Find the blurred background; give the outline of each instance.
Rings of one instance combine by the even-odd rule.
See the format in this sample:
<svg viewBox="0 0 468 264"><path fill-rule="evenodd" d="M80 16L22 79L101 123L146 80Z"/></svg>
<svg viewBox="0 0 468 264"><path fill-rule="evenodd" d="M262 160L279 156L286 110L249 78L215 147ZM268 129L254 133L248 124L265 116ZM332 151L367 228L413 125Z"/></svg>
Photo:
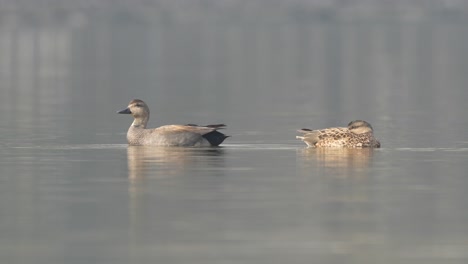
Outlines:
<svg viewBox="0 0 468 264"><path fill-rule="evenodd" d="M467 190L468 126L468 1L462 0L0 0L0 263L204 263L404 263L468 263L468 197ZM151 110L150 127L166 124L200 123L226 123L228 138L222 148L201 150L127 147L125 135L132 117L115 114L135 98L146 100ZM355 119L370 121L383 148L374 150L328 150L306 149L303 143L295 139L296 129L342 126Z"/></svg>
<svg viewBox="0 0 468 264"><path fill-rule="evenodd" d="M456 132L468 126L464 116L467 111L468 90L465 86L468 69L468 35L467 22L468 2L460 0L287 0L283 1L265 0L178 0L118 0L69 0L0 0L0 66L2 123L8 122L9 128L2 127L2 132L30 138L42 134L51 136L48 129L54 127L56 140L96 143L122 142L122 137L114 138L108 134L126 129L128 118L112 114L134 98L146 99L153 113L150 125L189 122L224 122L229 124L232 132L243 140L241 131L270 131L273 140L281 140L298 128L344 125L353 119L364 119L380 128L380 135L393 145L410 136L413 144L426 146L428 142L418 142L421 129L446 130L438 141L445 141L448 132L453 139L461 140L461 135ZM282 129L285 134L278 134L272 131ZM456 129L447 131L448 126Z"/></svg>

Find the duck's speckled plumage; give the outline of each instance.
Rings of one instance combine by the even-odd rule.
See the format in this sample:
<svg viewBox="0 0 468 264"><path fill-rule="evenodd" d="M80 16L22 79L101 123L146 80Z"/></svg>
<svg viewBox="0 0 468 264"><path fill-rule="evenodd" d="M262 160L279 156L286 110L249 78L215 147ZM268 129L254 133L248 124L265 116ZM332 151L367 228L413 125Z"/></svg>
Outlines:
<svg viewBox="0 0 468 264"><path fill-rule="evenodd" d="M373 134L373 129L371 125L365 121L361 120L356 120L349 123L347 127L337 127L318 130L302 129L297 131L303 134L302 136L295 136L305 142L308 146L317 147L334 147L357 148L363 148L365 147L380 148L380 142L376 140Z"/></svg>
<svg viewBox="0 0 468 264"><path fill-rule="evenodd" d="M193 146L197 147L210 146L217 146L222 143L227 136L217 130L226 127L222 124L199 126L193 124L183 125L167 125L151 129L147 129L146 126L149 119L149 109L145 102L138 99L134 99L129 104L127 108L118 112L121 114L130 114L135 118L127 133L127 140L129 145L143 145L166 146Z"/></svg>

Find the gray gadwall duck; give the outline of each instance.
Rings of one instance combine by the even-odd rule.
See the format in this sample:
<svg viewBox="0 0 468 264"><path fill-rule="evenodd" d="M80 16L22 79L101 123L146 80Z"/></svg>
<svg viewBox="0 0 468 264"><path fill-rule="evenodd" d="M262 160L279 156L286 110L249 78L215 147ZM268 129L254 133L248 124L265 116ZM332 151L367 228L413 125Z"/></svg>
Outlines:
<svg viewBox="0 0 468 264"><path fill-rule="evenodd" d="M368 122L361 120L356 120L349 123L347 127L337 127L318 130L302 129L297 131L303 134L302 136L295 136L305 142L308 146L319 147L334 147L357 148L362 148L366 147L375 148L380 148L380 142L374 138L372 126Z"/></svg>
<svg viewBox="0 0 468 264"><path fill-rule="evenodd" d="M195 146L199 147L210 146L219 146L228 136L216 130L226 127L224 124L219 124L203 126L193 125L195 124L179 125L167 125L151 129L146 128L150 113L148 106L142 100L134 99L129 104L127 108L117 112L120 114L130 114L135 118L127 133L127 140L129 145L143 145L166 146Z"/></svg>

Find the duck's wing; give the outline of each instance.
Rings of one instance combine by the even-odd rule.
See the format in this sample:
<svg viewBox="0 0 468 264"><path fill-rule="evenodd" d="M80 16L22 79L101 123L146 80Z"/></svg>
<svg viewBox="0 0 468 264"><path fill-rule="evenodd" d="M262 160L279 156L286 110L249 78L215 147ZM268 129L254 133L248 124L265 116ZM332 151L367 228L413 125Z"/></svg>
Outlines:
<svg viewBox="0 0 468 264"><path fill-rule="evenodd" d="M342 139L346 138L349 134L349 130L344 127L338 127L334 128L330 128L318 130L302 129L298 130L298 132L304 134L301 136L296 136L296 138L303 140L307 145L312 146L316 146L318 143L323 144L329 144L326 142L333 142Z"/></svg>
<svg viewBox="0 0 468 264"><path fill-rule="evenodd" d="M212 132L219 129L225 128L225 124L219 124L203 126L199 126L194 124L189 124L185 125L167 125L156 128L155 131L158 131L158 133L182 133L180 132L194 133L202 135Z"/></svg>
<svg viewBox="0 0 468 264"><path fill-rule="evenodd" d="M209 143L209 145L216 146L220 145L228 136L216 130L226 127L224 124L219 124L203 126L200 126L192 124L187 125L167 125L159 127L154 129L154 133L158 134L167 141L174 142L173 145L180 145L191 146L195 145L204 144L203 142Z"/></svg>
<svg viewBox="0 0 468 264"><path fill-rule="evenodd" d="M200 128L212 128L216 130L219 129L223 129L227 126L224 124L216 124L204 125L200 126L196 124L186 124L185 126L195 127Z"/></svg>

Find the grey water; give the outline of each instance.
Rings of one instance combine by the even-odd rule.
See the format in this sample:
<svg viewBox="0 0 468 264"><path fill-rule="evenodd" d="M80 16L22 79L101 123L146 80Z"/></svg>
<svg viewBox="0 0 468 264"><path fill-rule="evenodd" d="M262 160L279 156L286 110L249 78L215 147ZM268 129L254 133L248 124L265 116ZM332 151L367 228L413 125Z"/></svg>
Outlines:
<svg viewBox="0 0 468 264"><path fill-rule="evenodd" d="M265 6L232 1L232 6L194 4L180 7L163 1L153 1L160 5L79 9L72 6L48 10L12 9L0 22L0 263L330 263L468 263L468 103L468 32L466 22L456 9L430 10L405 7L390 14L377 9L364 16L359 7L311 9L278 5ZM227 123L225 133L231 135L220 148L182 148L126 146L125 133L132 120L129 116L115 114L135 98L145 99L151 110L150 127L166 124L200 123ZM382 145L381 149L313 149L295 139L296 129L344 126L353 119L363 119L371 123Z"/></svg>

